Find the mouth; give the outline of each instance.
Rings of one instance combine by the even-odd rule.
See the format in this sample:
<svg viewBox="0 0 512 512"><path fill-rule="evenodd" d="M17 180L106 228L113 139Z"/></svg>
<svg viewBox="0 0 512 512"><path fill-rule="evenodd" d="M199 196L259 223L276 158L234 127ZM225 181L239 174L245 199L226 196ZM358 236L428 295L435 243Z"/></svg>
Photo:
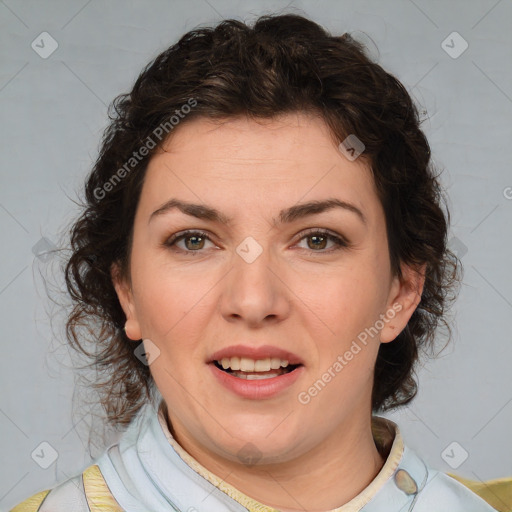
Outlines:
<svg viewBox="0 0 512 512"><path fill-rule="evenodd" d="M294 384L299 380L306 370L304 360L298 355L277 346L267 345L259 346L239 344L224 348L209 356L207 362L215 381L226 389L244 399L257 400L276 398L290 392Z"/></svg>
<svg viewBox="0 0 512 512"><path fill-rule="evenodd" d="M232 364L234 368L231 368L231 364L225 360L223 361L212 361L213 365L220 370L236 378L248 380L262 380L275 378L296 371L303 364L290 364L285 360L270 362L264 361L256 361L255 363L256 368L251 368L251 362L245 362L246 365L243 370L236 363ZM259 362L259 368L257 371L258 365Z"/></svg>

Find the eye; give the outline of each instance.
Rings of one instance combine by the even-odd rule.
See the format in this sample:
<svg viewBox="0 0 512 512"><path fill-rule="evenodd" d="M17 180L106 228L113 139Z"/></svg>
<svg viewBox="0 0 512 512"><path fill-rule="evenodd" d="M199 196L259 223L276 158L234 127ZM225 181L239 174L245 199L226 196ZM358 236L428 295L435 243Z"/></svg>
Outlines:
<svg viewBox="0 0 512 512"><path fill-rule="evenodd" d="M169 247L177 246L181 250L188 253L197 253L204 248L204 244L206 240L211 241L210 237L205 233L201 231L187 231L180 234L172 235L165 243L164 241L164 246ZM185 241L185 247L180 247L176 244L183 240Z"/></svg>
<svg viewBox="0 0 512 512"><path fill-rule="evenodd" d="M307 245L309 246L305 249L314 252L330 253L343 248L349 247L349 243L345 239L326 230L315 228L313 228L302 234L301 240L310 239L312 243ZM329 241L334 244L334 248L324 251L326 245Z"/></svg>

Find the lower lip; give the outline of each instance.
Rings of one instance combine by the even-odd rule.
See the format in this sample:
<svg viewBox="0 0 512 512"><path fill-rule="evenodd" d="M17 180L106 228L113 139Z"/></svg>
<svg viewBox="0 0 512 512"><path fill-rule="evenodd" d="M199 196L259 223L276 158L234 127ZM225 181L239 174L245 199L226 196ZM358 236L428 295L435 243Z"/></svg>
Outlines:
<svg viewBox="0 0 512 512"><path fill-rule="evenodd" d="M214 363L210 363L209 366L215 377L223 386L242 397L255 400L272 398L291 386L300 376L304 370L304 366L300 366L288 373L279 376L266 379L248 380L236 377L219 369Z"/></svg>

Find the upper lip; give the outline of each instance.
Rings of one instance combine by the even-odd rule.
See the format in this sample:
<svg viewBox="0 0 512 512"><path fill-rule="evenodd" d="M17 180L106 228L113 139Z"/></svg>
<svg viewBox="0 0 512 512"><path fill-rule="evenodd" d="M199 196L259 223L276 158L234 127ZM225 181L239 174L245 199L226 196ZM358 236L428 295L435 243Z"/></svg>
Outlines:
<svg viewBox="0 0 512 512"><path fill-rule="evenodd" d="M274 346L266 345L259 346L239 345L232 345L215 352L210 358L208 362L219 361L224 358L239 357L244 357L256 360L259 360L269 358L278 358L288 361L290 365L304 364L303 363L302 359L297 355L289 351Z"/></svg>

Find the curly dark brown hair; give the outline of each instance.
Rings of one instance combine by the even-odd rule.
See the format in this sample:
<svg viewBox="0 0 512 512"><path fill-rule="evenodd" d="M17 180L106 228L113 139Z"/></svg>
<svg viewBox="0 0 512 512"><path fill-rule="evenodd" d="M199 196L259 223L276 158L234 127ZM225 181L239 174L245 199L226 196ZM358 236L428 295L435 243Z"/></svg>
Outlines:
<svg viewBox="0 0 512 512"><path fill-rule="evenodd" d="M444 195L431 161L430 147L422 130L418 110L403 85L368 56L366 47L348 34L333 36L317 24L297 14L260 16L251 27L239 20L224 20L214 27L198 28L187 33L145 67L130 92L114 99L109 111L110 122L104 133L98 158L86 182L83 210L70 231L72 252L65 268L65 282L74 305L66 321L66 336L73 347L85 354L96 372L95 387L109 424L124 427L151 397L154 383L148 367L134 355L134 344L123 331L126 318L112 283L111 268L117 262L122 276L130 282L130 257L135 213L149 160L180 125L200 116L220 120L242 116L263 119L294 112L308 112L322 116L337 144L353 133L366 146L363 155L370 166L385 214L390 258L393 275L401 276L400 263L426 266L425 282L420 302L405 328L392 343L381 343L375 367L372 406L374 412L389 410L407 404L418 392L414 375L420 348L433 348L439 323L452 332L446 319L448 305L457 295L460 261L449 249L447 239L449 214ZM88 334L93 348L89 350L83 344Z"/></svg>

